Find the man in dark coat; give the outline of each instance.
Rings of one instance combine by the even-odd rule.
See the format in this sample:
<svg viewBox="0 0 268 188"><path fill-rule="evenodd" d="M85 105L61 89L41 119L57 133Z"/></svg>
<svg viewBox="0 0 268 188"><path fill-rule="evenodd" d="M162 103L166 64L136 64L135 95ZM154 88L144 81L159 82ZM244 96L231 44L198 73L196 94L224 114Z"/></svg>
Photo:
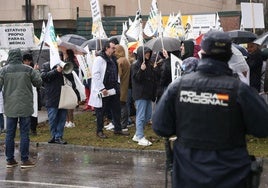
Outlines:
<svg viewBox="0 0 268 188"><path fill-rule="evenodd" d="M210 31L204 35L201 45L202 51L202 58L199 63L196 72L183 76L172 82L160 100L153 115L153 129L159 136L169 137L173 135L177 136L173 149L173 187L187 188L191 187L206 188L246 188L251 165L251 160L247 150L245 135L250 134L257 137L268 137L268 107L256 91L236 78L232 76L232 72L228 65L228 60L232 57L231 44L231 39L226 33L218 31Z"/></svg>
<svg viewBox="0 0 268 188"><path fill-rule="evenodd" d="M47 62L43 64L41 71L41 77L43 81L45 89L45 99L46 103L45 105L47 109L48 115L48 119L50 127L51 139L47 142L50 143L63 144L67 144L67 143L64 139L63 141L64 128L66 120L67 114L67 109L60 109L58 108L60 99L61 90L61 86L64 85L64 77L65 75L68 80L71 80L72 74L65 74L63 77L63 68L59 65L54 66L51 70L50 67L50 62Z"/></svg>

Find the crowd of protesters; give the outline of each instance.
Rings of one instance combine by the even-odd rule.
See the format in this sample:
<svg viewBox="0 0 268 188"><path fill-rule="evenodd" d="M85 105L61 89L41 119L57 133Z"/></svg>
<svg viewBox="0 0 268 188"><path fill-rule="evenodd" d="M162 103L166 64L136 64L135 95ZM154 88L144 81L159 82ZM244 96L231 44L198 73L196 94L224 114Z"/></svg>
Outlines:
<svg viewBox="0 0 268 188"><path fill-rule="evenodd" d="M115 135L125 136L127 140L131 136L131 140L142 146L149 146L153 144L153 141L147 138L144 131L146 125L152 123L152 117L155 108L172 81L172 69L171 54L181 59L182 63L179 67L182 76L195 72L199 66L200 59L206 57L206 53L197 53L202 51L200 45L195 44L195 40L185 40L180 43L180 50L168 51L164 49L156 52L145 46L141 46L127 51L114 40L109 40L103 47L103 49L96 53L96 57L92 69L92 77L85 80L84 84L86 96L85 103L84 111L90 110L94 112L96 116L96 136L101 139L108 139L104 129L109 130L113 130ZM46 62L40 70L43 86L45 89L45 106L48 112L48 116L50 127L51 137L48 143L59 144L68 144L63 138L64 128L71 128L75 127L73 115L73 110L58 109L60 94L60 88L63 83L63 77L62 68L58 65L50 69L50 62ZM258 92L267 92L267 68L266 64L267 56L263 55L261 46L253 42L249 42L246 49L236 44L232 44L232 54L228 60L228 65L233 76L252 87ZM79 75L79 64L72 50L67 50L61 60L73 63L75 74ZM33 113L30 128L33 135L38 134L37 123L37 115ZM22 57L26 65L28 61L34 70L34 63L28 53ZM7 159L10 166L18 164L10 155ZM5 132L5 130L2 116L0 116L0 128L1 132ZM130 135L127 129L135 124L135 133ZM72 81L74 91L76 90L75 83L72 75L65 76ZM79 100L79 91L76 92ZM7 65L11 62L8 58ZM0 111L0 115L6 114Z"/></svg>

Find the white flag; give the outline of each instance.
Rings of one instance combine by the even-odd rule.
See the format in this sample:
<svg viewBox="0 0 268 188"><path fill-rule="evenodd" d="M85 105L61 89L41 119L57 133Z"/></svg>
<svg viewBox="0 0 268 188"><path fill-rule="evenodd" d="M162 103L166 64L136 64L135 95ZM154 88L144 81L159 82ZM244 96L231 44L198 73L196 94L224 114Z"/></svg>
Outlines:
<svg viewBox="0 0 268 188"><path fill-rule="evenodd" d="M126 33L127 29L127 24L125 23L123 23L123 27L121 37L119 44L122 45L125 51L125 55L128 60L128 40L125 33Z"/></svg>
<svg viewBox="0 0 268 188"><path fill-rule="evenodd" d="M130 27L131 26L133 22L129 17L128 22Z"/></svg>
<svg viewBox="0 0 268 188"><path fill-rule="evenodd" d="M38 46L42 44L42 42L44 42L45 31L46 29L45 23L43 20L41 33Z"/></svg>
<svg viewBox="0 0 268 188"><path fill-rule="evenodd" d="M170 23L169 21L164 29L164 31L163 36L166 37L171 37L175 38L184 37L185 32L183 27L182 24L181 13L179 12L176 16L172 16L169 20L170 20Z"/></svg>
<svg viewBox="0 0 268 188"><path fill-rule="evenodd" d="M215 29L221 31L224 29L221 27L220 18L218 14L218 11L216 14L215 27Z"/></svg>
<svg viewBox="0 0 268 188"><path fill-rule="evenodd" d="M93 38L107 38L107 36L104 30L101 18L101 13L99 5L99 1L97 0L90 0L91 9L92 17L92 32Z"/></svg>
<svg viewBox="0 0 268 188"><path fill-rule="evenodd" d="M141 18L140 11L139 9L136 13L136 15L135 19L132 24L129 28L127 32L126 31L126 35L137 40L138 40L140 34L140 30Z"/></svg>
<svg viewBox="0 0 268 188"><path fill-rule="evenodd" d="M60 58L58 48L57 41L55 33L54 24L53 26L53 21L51 13L48 13L48 19L46 29L45 31L44 42L48 44L46 45L49 45L50 51L50 67L51 69L55 66L61 63L62 61Z"/></svg>
<svg viewBox="0 0 268 188"><path fill-rule="evenodd" d="M148 36L149 37L151 37L155 35L156 37L158 29L159 19L158 20L159 16L158 9L156 0L152 0L151 8L148 19L145 25L144 30L144 34Z"/></svg>
<svg viewBox="0 0 268 188"><path fill-rule="evenodd" d="M185 29L185 40L187 40L194 39L193 30L193 24L192 17L193 16L189 15L188 14L187 21Z"/></svg>

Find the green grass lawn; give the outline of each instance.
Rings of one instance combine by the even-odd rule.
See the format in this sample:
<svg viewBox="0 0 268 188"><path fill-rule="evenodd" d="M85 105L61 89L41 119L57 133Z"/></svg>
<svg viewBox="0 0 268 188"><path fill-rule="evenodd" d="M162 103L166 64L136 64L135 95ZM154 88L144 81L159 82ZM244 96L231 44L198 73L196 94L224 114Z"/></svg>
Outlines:
<svg viewBox="0 0 268 188"><path fill-rule="evenodd" d="M135 126L130 128L129 127L130 136L115 136L112 131L108 131L104 130L104 132L108 137L108 139L101 139L96 136L96 123L95 121L96 117L92 115L92 112L83 112L75 115L75 123L76 127L72 128L65 128L64 135L64 139L70 144L77 145L98 147L111 148L123 148L127 149L148 150L164 150L164 139L156 135L153 131L151 125L147 125L145 129L145 134L146 138L150 140L153 144L147 147L141 146L131 140L135 132ZM268 157L268 138L263 139L259 139L251 136L247 136L248 148L250 154L253 154L259 157ZM50 139L49 126L47 123L40 123L37 130L38 134L37 136L31 136L31 142L46 142ZM17 133L16 141L19 139L19 134ZM4 139L3 133L0 137L1 140Z"/></svg>

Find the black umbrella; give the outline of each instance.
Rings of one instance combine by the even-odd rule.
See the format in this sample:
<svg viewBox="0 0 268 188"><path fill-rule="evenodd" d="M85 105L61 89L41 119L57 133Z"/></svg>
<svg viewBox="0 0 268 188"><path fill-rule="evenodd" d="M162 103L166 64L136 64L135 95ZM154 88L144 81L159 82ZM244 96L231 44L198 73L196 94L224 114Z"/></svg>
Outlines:
<svg viewBox="0 0 268 188"><path fill-rule="evenodd" d="M60 37L61 41L70 43L80 46L86 41L88 40L84 37L79 35L73 34L68 34L66 35L62 35L64 36Z"/></svg>
<svg viewBox="0 0 268 188"><path fill-rule="evenodd" d="M88 46L89 50L101 50L103 47L105 43L106 42L110 39L101 39L97 38L93 38L91 39L86 41L80 46L83 47Z"/></svg>
<svg viewBox="0 0 268 188"><path fill-rule="evenodd" d="M108 39L117 39L120 44L121 36L123 35L114 35L116 36L112 36ZM133 42L137 41L137 40L131 37L126 36L126 37L128 41L129 42Z"/></svg>
<svg viewBox="0 0 268 188"><path fill-rule="evenodd" d="M233 39L233 42L237 44L248 43L253 42L257 37L257 35L249 31L237 30L232 30L227 32L229 36Z"/></svg>
<svg viewBox="0 0 268 188"><path fill-rule="evenodd" d="M255 40L254 39L254 43L258 44L262 46L263 45L268 45L268 32L265 33L260 36Z"/></svg>
<svg viewBox="0 0 268 188"><path fill-rule="evenodd" d="M163 47L166 51L175 51L180 50L181 40L176 38L168 37L157 37L159 38L154 38L145 43L145 46L149 47L152 50L158 52L158 51L162 51Z"/></svg>

